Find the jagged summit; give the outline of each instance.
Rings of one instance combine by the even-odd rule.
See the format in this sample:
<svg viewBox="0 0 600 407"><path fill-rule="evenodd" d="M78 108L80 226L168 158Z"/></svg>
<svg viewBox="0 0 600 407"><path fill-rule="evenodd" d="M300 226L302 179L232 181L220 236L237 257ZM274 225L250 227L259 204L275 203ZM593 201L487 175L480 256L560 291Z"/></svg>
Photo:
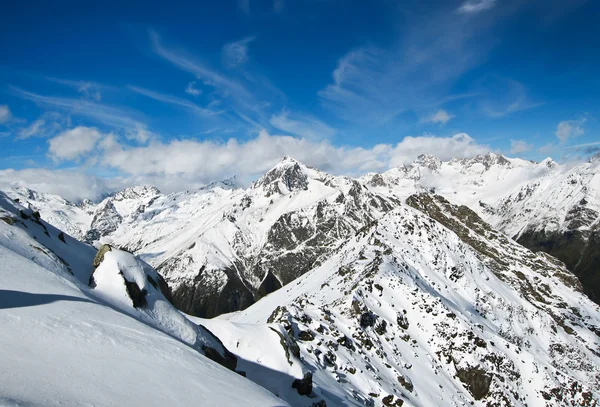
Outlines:
<svg viewBox="0 0 600 407"><path fill-rule="evenodd" d="M277 193L291 192L295 190L308 190L308 167L287 155L270 170L258 180L254 183L254 188L263 188L267 191L267 196Z"/></svg>
<svg viewBox="0 0 600 407"><path fill-rule="evenodd" d="M415 165L419 166L423 166L435 171L435 170L439 169L442 164L441 160L435 156L430 154L421 154L415 159L414 164Z"/></svg>
<svg viewBox="0 0 600 407"><path fill-rule="evenodd" d="M154 186L148 186L143 185L139 186L134 186L126 188L124 190L117 192L113 195L113 199L117 200L130 199L134 199L142 197L156 196L161 194L160 190Z"/></svg>
<svg viewBox="0 0 600 407"><path fill-rule="evenodd" d="M545 158L547 159L542 160L539 164L548 168L553 168L557 167L558 164L551 158L549 157Z"/></svg>

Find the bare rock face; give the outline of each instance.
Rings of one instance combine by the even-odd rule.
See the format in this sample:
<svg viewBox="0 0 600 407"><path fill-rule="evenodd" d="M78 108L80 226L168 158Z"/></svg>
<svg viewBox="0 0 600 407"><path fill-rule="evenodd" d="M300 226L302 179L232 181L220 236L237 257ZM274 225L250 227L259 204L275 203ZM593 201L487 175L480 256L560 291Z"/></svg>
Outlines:
<svg viewBox="0 0 600 407"><path fill-rule="evenodd" d="M312 373L307 372L302 379L295 379L292 385L293 388L297 390L300 395L308 395L312 393L313 386L312 379Z"/></svg>
<svg viewBox="0 0 600 407"><path fill-rule="evenodd" d="M123 219L110 199L105 202L103 206L99 207L96 211L90 227L85 236L85 241L91 242L97 241L100 237L109 235L111 233L117 230Z"/></svg>
<svg viewBox="0 0 600 407"><path fill-rule="evenodd" d="M101 264L104 259L104 255L108 252L112 250L111 246L107 244L105 244L101 246L96 255L94 258L93 263L94 268L96 268Z"/></svg>

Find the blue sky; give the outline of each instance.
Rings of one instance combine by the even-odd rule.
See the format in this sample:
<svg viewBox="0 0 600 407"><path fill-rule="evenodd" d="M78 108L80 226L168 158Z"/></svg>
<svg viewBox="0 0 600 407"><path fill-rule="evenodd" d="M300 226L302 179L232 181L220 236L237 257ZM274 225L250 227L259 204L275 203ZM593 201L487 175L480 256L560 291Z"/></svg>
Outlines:
<svg viewBox="0 0 600 407"><path fill-rule="evenodd" d="M420 153L432 153L443 159L493 151L509 156L540 160L548 156L560 161L582 159L599 150L600 84L600 3L590 0L475 0L441 1L236 0L217 2L97 2L15 2L4 6L0 19L0 176L79 200L134 183L152 183L165 190L192 189L210 181L235 175L249 181L287 154L333 173L356 175L410 162Z"/></svg>

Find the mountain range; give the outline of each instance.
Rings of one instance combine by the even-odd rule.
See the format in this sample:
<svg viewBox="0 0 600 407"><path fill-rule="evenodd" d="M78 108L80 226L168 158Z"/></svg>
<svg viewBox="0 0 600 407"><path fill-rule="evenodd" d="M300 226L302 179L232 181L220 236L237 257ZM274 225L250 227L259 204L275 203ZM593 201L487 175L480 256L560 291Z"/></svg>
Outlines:
<svg viewBox="0 0 600 407"><path fill-rule="evenodd" d="M83 347L78 342L57 347L67 355L69 346L81 346L67 361L88 351L88 363L98 363L93 356L110 336L119 343L113 357L139 350L139 340L149 349L147 362L164 368L175 381L192 352L199 361L185 379L189 382L215 368L213 393L196 385L135 377L134 388L152 387L150 403L157 406L166 389L187 387L221 405L239 405L229 388L240 386L257 405L275 405L314 406L358 405L415 406L476 404L490 406L595 405L600 398L600 231L600 155L580 164L559 164L549 159L538 163L491 154L444 162L431 155L420 155L412 164L357 178L331 175L287 157L247 188L232 179L214 183L200 190L166 194L151 186L132 187L95 202L71 203L60 197L17 187L0 195L3 265L11 292L49 292L52 306L19 306L16 294L0 299L0 317L21 335L41 330L78 339L100 329ZM0 403L20 405L45 404L12 381L0 386ZM42 385L50 386L32 365L14 369ZM45 393L53 405L64 392L58 376ZM25 354L25 345L15 345L14 334L3 334L0 343ZM91 404L110 405L111 398L97 396ZM17 356L4 356L3 366L16 364ZM75 312L77 319L66 324L59 318ZM132 400L116 391L114 400ZM81 399L86 393L68 393Z"/></svg>

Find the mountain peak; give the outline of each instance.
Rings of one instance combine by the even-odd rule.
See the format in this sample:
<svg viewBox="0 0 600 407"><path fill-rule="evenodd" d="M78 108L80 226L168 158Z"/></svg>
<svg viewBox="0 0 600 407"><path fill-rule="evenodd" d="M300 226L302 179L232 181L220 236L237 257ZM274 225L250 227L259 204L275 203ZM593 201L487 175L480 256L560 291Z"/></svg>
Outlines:
<svg viewBox="0 0 600 407"><path fill-rule="evenodd" d="M415 159L414 164L426 167L432 170L436 170L439 169L442 164L441 160L435 156L430 154L421 154Z"/></svg>
<svg viewBox="0 0 600 407"><path fill-rule="evenodd" d="M114 194L114 197L117 201L125 199L135 199L141 197L154 196L162 194L159 189L153 186L132 186L134 187L129 187L125 189Z"/></svg>
<svg viewBox="0 0 600 407"><path fill-rule="evenodd" d="M261 186L267 190L267 196L271 195L275 193L282 193L280 186L281 183L289 192L300 189L304 190L308 189L308 177L306 171L306 166L291 157L287 155L253 185L256 187L260 187Z"/></svg>

